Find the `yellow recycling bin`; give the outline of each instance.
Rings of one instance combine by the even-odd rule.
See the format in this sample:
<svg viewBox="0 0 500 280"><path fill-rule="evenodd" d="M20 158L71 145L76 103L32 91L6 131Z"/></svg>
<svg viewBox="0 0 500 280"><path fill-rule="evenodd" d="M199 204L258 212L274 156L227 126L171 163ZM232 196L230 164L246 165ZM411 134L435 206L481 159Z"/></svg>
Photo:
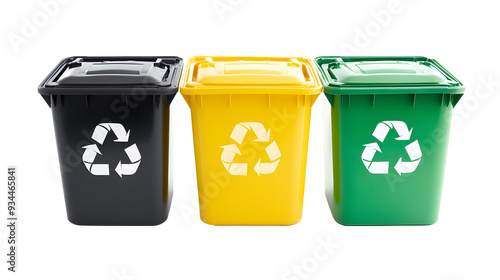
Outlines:
<svg viewBox="0 0 500 280"><path fill-rule="evenodd" d="M203 57L189 59L182 75L180 90L191 109L201 219L207 224L218 225L290 225L301 221L304 187L311 107L323 89L318 75L310 59L296 58L253 57Z"/></svg>

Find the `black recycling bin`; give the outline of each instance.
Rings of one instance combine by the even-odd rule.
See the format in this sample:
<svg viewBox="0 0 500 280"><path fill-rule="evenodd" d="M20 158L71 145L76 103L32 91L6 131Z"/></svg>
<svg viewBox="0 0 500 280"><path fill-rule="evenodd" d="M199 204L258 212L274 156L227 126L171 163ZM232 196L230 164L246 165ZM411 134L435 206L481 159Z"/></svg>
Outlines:
<svg viewBox="0 0 500 280"><path fill-rule="evenodd" d="M182 59L177 57L72 57L62 60L37 89L52 110L67 213L70 222L80 225L157 225L165 221L167 217L172 193L169 181L169 107L178 89L178 85L183 63Z"/></svg>

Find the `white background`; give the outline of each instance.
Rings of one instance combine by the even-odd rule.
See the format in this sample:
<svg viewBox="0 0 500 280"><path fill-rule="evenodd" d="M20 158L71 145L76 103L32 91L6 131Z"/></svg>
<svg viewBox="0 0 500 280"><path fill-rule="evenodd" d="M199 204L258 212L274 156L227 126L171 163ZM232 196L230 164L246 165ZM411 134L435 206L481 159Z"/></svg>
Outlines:
<svg viewBox="0 0 500 280"><path fill-rule="evenodd" d="M45 11L40 4L51 0L3 1L0 8L1 32L0 166L3 171L9 164L19 167L19 274L8 273L3 262L0 266L0 279L104 279L108 280L147 279L451 279L499 279L500 246L498 161L500 157L498 124L500 77L499 72L498 8L495 1L320 1L260 0L136 1L68 1ZM455 110L448 154L440 219L434 226L392 227L344 227L333 220L324 195L323 106L327 101L322 95L313 108L303 218L299 224L286 227L214 227L201 222L197 211L194 155L189 108L179 94L171 105L172 139L174 143L174 197L169 219L158 227L81 227L70 224L66 218L50 109L37 92L37 86L61 58L74 55L176 55L186 59L195 55L237 55L298 56L313 58L320 55L348 55L420 55L436 58L467 86L467 92ZM338 244L325 258L316 261L314 252L320 248L321 240ZM3 218L0 229L0 253L6 255L6 226ZM0 194L0 217L6 216L6 188L3 182ZM292 277L291 269L296 266L306 270L305 275ZM23 34L27 22L35 23L36 30ZM18 38L18 44L10 42L13 37ZM5 173L0 180L6 182Z"/></svg>

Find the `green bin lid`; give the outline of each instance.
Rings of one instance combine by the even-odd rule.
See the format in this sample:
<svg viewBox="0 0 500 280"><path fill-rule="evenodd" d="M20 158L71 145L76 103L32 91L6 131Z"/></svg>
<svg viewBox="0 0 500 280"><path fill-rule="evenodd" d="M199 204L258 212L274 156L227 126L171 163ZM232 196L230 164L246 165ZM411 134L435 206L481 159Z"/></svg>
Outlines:
<svg viewBox="0 0 500 280"><path fill-rule="evenodd" d="M323 56L315 58L315 62L321 74L324 85L324 93L336 95L345 94L414 94L419 93L462 94L465 89L462 83L437 62L437 61L423 57L347 57Z"/></svg>

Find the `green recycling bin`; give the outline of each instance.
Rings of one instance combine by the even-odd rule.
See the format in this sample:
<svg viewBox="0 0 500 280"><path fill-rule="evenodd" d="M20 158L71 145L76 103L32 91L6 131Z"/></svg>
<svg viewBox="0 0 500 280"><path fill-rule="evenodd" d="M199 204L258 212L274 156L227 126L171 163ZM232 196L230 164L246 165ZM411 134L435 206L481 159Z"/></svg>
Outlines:
<svg viewBox="0 0 500 280"><path fill-rule="evenodd" d="M343 225L426 225L435 223L438 218L444 174L452 110L464 93L465 89L462 83L458 80L435 60L422 57L337 57L324 56L314 59L324 82L324 92L331 105L331 133L326 134L331 137L327 145L331 150L330 171L326 170L328 176L326 190L328 201L335 220Z"/></svg>

